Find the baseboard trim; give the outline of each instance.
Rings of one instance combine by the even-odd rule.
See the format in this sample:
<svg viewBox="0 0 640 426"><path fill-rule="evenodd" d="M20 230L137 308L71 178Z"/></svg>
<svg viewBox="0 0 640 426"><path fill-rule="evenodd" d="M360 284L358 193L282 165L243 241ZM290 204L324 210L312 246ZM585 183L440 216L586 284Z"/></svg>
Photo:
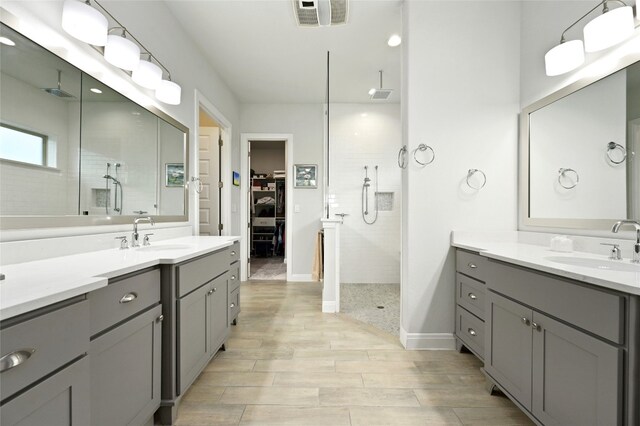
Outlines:
<svg viewBox="0 0 640 426"><path fill-rule="evenodd" d="M410 350L455 350L455 338L453 333L409 333L401 327L400 330L400 340L405 349Z"/></svg>
<svg viewBox="0 0 640 426"><path fill-rule="evenodd" d="M291 274L287 279L288 281L297 282L313 282L312 275L310 274Z"/></svg>
<svg viewBox="0 0 640 426"><path fill-rule="evenodd" d="M323 302L322 305L322 312L325 313L336 313L336 303L335 301L332 301L328 302Z"/></svg>

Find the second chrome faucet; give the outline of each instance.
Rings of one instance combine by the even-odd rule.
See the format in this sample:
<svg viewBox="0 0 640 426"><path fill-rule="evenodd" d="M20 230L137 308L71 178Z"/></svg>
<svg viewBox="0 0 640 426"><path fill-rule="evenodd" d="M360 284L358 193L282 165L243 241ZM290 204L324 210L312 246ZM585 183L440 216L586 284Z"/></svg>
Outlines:
<svg viewBox="0 0 640 426"><path fill-rule="evenodd" d="M156 223L154 221L151 217L147 216L149 217L138 217L134 219L133 226L133 230L131 243L131 247L138 247L140 246L138 229L138 223L143 222L147 222L151 224L152 226Z"/></svg>
<svg viewBox="0 0 640 426"><path fill-rule="evenodd" d="M634 227L636 231L636 243L634 244L633 257L631 261L634 263L640 263L640 222L631 220L623 220L616 222L613 226L611 230L614 233L618 233L620 228L625 225L629 225Z"/></svg>

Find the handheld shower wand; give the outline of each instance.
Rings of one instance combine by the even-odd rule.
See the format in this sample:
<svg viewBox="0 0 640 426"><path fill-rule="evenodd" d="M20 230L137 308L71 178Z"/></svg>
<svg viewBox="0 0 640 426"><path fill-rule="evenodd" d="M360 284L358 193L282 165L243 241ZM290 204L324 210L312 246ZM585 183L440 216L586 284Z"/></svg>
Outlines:
<svg viewBox="0 0 640 426"><path fill-rule="evenodd" d="M369 207L368 203L369 197L369 189L371 185L371 180L368 176L368 166L365 166L365 176L363 185L362 190L362 216L365 223L370 225L374 224L377 220L378 214L378 201L377 197L378 189L378 166L375 166L375 178L376 182L375 184L376 188L374 193L375 213L373 220L370 222L366 219L369 214Z"/></svg>

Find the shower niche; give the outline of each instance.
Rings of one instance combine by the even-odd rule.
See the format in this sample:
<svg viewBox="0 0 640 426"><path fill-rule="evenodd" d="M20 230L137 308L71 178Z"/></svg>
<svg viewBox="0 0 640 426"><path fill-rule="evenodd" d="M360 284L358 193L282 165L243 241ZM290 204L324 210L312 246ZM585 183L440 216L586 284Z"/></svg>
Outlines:
<svg viewBox="0 0 640 426"><path fill-rule="evenodd" d="M187 192L185 182L168 184L166 164L180 165L186 174L188 128L154 107L144 108L110 87L30 40L3 23L0 27L0 35L14 42L15 46L3 45L0 51L0 156L0 210L3 228L68 226L130 223L133 215L152 215L158 221L187 221Z"/></svg>

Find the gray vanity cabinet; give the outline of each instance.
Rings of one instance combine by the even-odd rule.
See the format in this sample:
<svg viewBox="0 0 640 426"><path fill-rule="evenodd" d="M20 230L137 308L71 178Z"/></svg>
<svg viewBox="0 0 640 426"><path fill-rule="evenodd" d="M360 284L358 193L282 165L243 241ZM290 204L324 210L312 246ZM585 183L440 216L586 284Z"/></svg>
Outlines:
<svg viewBox="0 0 640 426"><path fill-rule="evenodd" d="M457 350L461 350L463 346L467 348L482 360L484 358L485 326L485 282L487 271L486 259L475 253L457 249L456 256L456 330L455 334Z"/></svg>
<svg viewBox="0 0 640 426"><path fill-rule="evenodd" d="M240 265L239 261L240 245L237 240L231 247L230 254L230 275L228 289L228 314L230 323L236 326L238 316L240 312Z"/></svg>
<svg viewBox="0 0 640 426"><path fill-rule="evenodd" d="M90 370L91 426L129 425L142 425L151 418L160 404L162 309L160 302L160 269L152 268L125 275L110 280L107 286L88 294L91 321Z"/></svg>
<svg viewBox="0 0 640 426"><path fill-rule="evenodd" d="M545 426L558 425L603 426L638 425L638 374L640 364L639 343L638 300L634 297L535 271L490 260L490 271L487 281L486 309L485 368L487 375L536 421Z"/></svg>
<svg viewBox="0 0 640 426"><path fill-rule="evenodd" d="M77 425L90 424L89 401L89 376L87 351L89 347L89 304L82 295L81 296L0 322L0 348L2 359L0 374L0 422L3 426L24 425Z"/></svg>
<svg viewBox="0 0 640 426"><path fill-rule="evenodd" d="M229 311L229 273L227 273L212 282L211 287L212 292L209 295L211 310L211 333L212 351L210 355L213 356L217 350L224 344L228 336L230 328Z"/></svg>

